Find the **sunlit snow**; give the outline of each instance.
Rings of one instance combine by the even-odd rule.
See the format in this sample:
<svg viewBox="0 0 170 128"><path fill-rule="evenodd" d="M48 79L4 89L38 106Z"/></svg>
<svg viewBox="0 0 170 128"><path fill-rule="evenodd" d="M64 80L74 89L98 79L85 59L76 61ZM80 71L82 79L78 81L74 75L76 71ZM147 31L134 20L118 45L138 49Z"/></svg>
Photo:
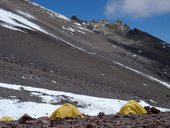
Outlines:
<svg viewBox="0 0 170 128"><path fill-rule="evenodd" d="M35 17L28 13L24 12L20 10L17 10L17 12L23 16L28 18L31 19L37 19Z"/></svg>
<svg viewBox="0 0 170 128"><path fill-rule="evenodd" d="M0 21L7 24L11 26L13 26L13 28L16 27L23 28L35 31L36 30L43 32L45 32L41 27L37 25L25 18L14 13L1 9L0 10ZM1 22L0 24L1 26Z"/></svg>
<svg viewBox="0 0 170 128"><path fill-rule="evenodd" d="M14 90L21 91L21 89L30 92L30 94L42 98L43 103L27 102L19 102L19 99L15 99L15 97L12 99L0 99L0 117L5 116L10 116L17 119L21 117L23 114L27 113L33 117L37 118L38 117L45 116L49 116L54 110L60 106L61 105L52 105L52 103L60 102L63 96L68 97L69 101L76 101L79 106L82 106L78 108L82 113L89 115L96 115L100 112L103 112L107 114L113 114L118 113L120 109L127 101L116 99L111 99L95 97L82 95L67 92L57 91L33 87L25 86L10 84L0 83L0 87L3 88L13 89ZM144 102L145 101L140 101L139 103L144 106L150 106L150 105ZM158 108L162 111L170 111L170 109Z"/></svg>
<svg viewBox="0 0 170 128"><path fill-rule="evenodd" d="M28 1L30 0L24 0L26 1L33 5L37 6L49 12L46 13L48 13L52 16L55 16L66 21L70 21L70 19L65 16L55 12L44 7L39 5L40 4L36 4L35 2Z"/></svg>
<svg viewBox="0 0 170 128"><path fill-rule="evenodd" d="M5 24L1 24L1 26L2 26L9 29L16 31L24 32L25 34L25 32L21 30L10 25Z"/></svg>

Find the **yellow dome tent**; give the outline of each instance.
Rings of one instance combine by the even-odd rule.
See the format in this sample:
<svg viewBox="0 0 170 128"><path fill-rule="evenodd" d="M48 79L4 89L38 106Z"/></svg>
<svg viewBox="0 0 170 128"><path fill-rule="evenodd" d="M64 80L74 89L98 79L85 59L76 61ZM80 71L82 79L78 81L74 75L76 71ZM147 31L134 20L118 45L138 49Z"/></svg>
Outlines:
<svg viewBox="0 0 170 128"><path fill-rule="evenodd" d="M84 117L84 115L80 113L80 112L76 107L71 104L63 104L63 105L54 111L49 118L53 120L54 119L59 118L74 117Z"/></svg>
<svg viewBox="0 0 170 128"><path fill-rule="evenodd" d="M13 121L14 119L12 117L6 116L1 118L0 117L0 121Z"/></svg>
<svg viewBox="0 0 170 128"><path fill-rule="evenodd" d="M143 108L145 107L143 107L135 101L133 100L131 100L120 109L120 113L125 114L145 114L148 112Z"/></svg>

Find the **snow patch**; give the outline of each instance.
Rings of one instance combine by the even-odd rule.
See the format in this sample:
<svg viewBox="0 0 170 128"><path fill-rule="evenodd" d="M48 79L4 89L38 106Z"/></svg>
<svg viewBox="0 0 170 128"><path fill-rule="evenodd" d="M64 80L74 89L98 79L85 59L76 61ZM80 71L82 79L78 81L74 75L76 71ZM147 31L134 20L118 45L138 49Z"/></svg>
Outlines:
<svg viewBox="0 0 170 128"><path fill-rule="evenodd" d="M23 79L26 79L26 77L24 76L20 77Z"/></svg>
<svg viewBox="0 0 170 128"><path fill-rule="evenodd" d="M58 106L59 108L59 106L43 103L26 102L19 102L19 100L17 99L0 99L0 117L9 116L15 119L18 119L26 113L31 116L35 118L41 117L44 116L49 116Z"/></svg>
<svg viewBox="0 0 170 128"><path fill-rule="evenodd" d="M77 29L77 32L84 34L87 34L85 32Z"/></svg>
<svg viewBox="0 0 170 128"><path fill-rule="evenodd" d="M76 31L83 34L87 34L86 33L80 30L70 27L67 28L63 26L61 26L62 28L63 29L68 31L72 33L76 32Z"/></svg>
<svg viewBox="0 0 170 128"><path fill-rule="evenodd" d="M24 0L31 4L41 8L49 12L46 13L48 13L52 16L55 16L66 21L70 21L70 19L69 18L65 16L55 12L44 7L39 5L40 4L38 4L34 2L28 1L30 0Z"/></svg>
<svg viewBox="0 0 170 128"><path fill-rule="evenodd" d="M45 33L52 37L54 37L54 38L63 42L71 46L72 47L84 52L90 54L91 55L95 55L94 52L90 52L84 49L74 45L63 39L55 36L55 35L49 33Z"/></svg>
<svg viewBox="0 0 170 128"><path fill-rule="evenodd" d="M52 80L52 83L56 84L57 82L54 80Z"/></svg>
<svg viewBox="0 0 170 128"><path fill-rule="evenodd" d="M98 114L99 112L103 112L106 114L114 114L118 112L123 105L127 103L127 101L115 99L111 99L95 97L90 96L80 95L72 93L59 91L55 91L46 89L25 86L10 84L0 83L0 87L5 88L16 90L20 91L21 90L29 91L32 95L38 96L42 98L45 103L25 102L20 102L19 99L11 99L13 100L7 99L0 99L0 117L5 116L10 116L17 119L21 117L23 114L27 113L31 116L36 118L38 117L45 116L49 116L54 110L60 106L61 105L52 105L51 103L61 102L60 101L61 98L62 100L62 96L67 97L71 101L75 101L79 104L77 105L84 106L79 108L78 108L82 113L93 116ZM138 102L143 106L151 106L143 101ZM170 109L158 108L162 111L170 111Z"/></svg>
<svg viewBox="0 0 170 128"><path fill-rule="evenodd" d="M80 26L76 26L81 30L84 30L90 32L94 32L86 28Z"/></svg>
<svg viewBox="0 0 170 128"><path fill-rule="evenodd" d="M145 87L150 86L144 83L141 85L147 86Z"/></svg>
<svg viewBox="0 0 170 128"><path fill-rule="evenodd" d="M119 69L113 66L110 66L114 69L119 70Z"/></svg>
<svg viewBox="0 0 170 128"><path fill-rule="evenodd" d="M17 10L18 13L27 18L32 19L37 19L35 17L27 13L20 10Z"/></svg>
<svg viewBox="0 0 170 128"><path fill-rule="evenodd" d="M84 26L83 26L79 23L74 23L77 28L84 31L92 32L94 32L88 29Z"/></svg>
<svg viewBox="0 0 170 128"><path fill-rule="evenodd" d="M132 57L136 57L138 55L134 54L133 53Z"/></svg>
<svg viewBox="0 0 170 128"><path fill-rule="evenodd" d="M34 31L36 30L46 33L41 27L33 23L27 19L23 17L8 11L1 9L0 10L0 21L1 21L9 25L10 26L14 27L12 28L16 28L16 27L28 29ZM4 25L2 24L0 23L0 25Z"/></svg>
<svg viewBox="0 0 170 128"><path fill-rule="evenodd" d="M157 104L157 102L151 99L149 101L153 103Z"/></svg>
<svg viewBox="0 0 170 128"><path fill-rule="evenodd" d="M116 48L115 44L114 46L113 44L112 47Z"/></svg>
<svg viewBox="0 0 170 128"><path fill-rule="evenodd" d="M106 75L102 73L98 73L102 76L104 76Z"/></svg>
<svg viewBox="0 0 170 128"><path fill-rule="evenodd" d="M73 23L78 26L83 26L81 24L76 22L77 23Z"/></svg>
<svg viewBox="0 0 170 128"><path fill-rule="evenodd" d="M70 27L66 28L65 26L61 26L62 28L63 29L69 31L73 33L75 32L75 29L74 29Z"/></svg>
<svg viewBox="0 0 170 128"><path fill-rule="evenodd" d="M116 64L130 70L145 77L153 81L155 81L165 86L170 89L170 84L166 82L160 80L149 75L143 73L139 71L124 65L118 62L113 62Z"/></svg>
<svg viewBox="0 0 170 128"><path fill-rule="evenodd" d="M155 107L158 109L162 112L169 112L170 110L170 109L163 108L159 107ZM145 102L141 100L140 100L139 104L143 106L147 106L154 107Z"/></svg>
<svg viewBox="0 0 170 128"><path fill-rule="evenodd" d="M4 27L15 31L19 31L25 33L25 32L21 30L10 25L4 24L0 24L0 25Z"/></svg>

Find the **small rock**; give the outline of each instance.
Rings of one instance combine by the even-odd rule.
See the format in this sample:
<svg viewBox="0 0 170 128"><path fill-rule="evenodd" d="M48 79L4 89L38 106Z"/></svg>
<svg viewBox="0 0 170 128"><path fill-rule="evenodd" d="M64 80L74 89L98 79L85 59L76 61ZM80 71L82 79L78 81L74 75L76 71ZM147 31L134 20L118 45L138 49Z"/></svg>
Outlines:
<svg viewBox="0 0 170 128"><path fill-rule="evenodd" d="M24 87L20 87L20 90L23 91L24 91Z"/></svg>
<svg viewBox="0 0 170 128"><path fill-rule="evenodd" d="M92 124L88 124L87 123L86 128L93 128L93 125Z"/></svg>
<svg viewBox="0 0 170 128"><path fill-rule="evenodd" d="M154 107L152 107L151 110L153 114L157 114L161 112L161 111Z"/></svg>
<svg viewBox="0 0 170 128"><path fill-rule="evenodd" d="M26 123L26 121L30 121L34 119L33 118L27 114L25 114L17 121L19 121L19 125L20 124Z"/></svg>
<svg viewBox="0 0 170 128"><path fill-rule="evenodd" d="M161 112L161 111L154 107L151 107L148 106L144 107L148 114L157 114Z"/></svg>
<svg viewBox="0 0 170 128"><path fill-rule="evenodd" d="M119 115L115 115L114 118L119 118Z"/></svg>
<svg viewBox="0 0 170 128"><path fill-rule="evenodd" d="M101 112L98 114L99 119L100 118L103 117L105 114Z"/></svg>

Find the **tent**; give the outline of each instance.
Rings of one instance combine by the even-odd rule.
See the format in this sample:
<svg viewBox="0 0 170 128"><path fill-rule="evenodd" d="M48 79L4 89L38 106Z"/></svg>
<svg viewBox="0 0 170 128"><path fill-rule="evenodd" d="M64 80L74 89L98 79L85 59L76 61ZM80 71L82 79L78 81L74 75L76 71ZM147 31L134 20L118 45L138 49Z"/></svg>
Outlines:
<svg viewBox="0 0 170 128"><path fill-rule="evenodd" d="M54 119L59 118L74 117L84 117L84 115L80 113L80 112L76 107L71 104L63 104L63 105L54 111L49 118L53 120Z"/></svg>
<svg viewBox="0 0 170 128"><path fill-rule="evenodd" d="M120 113L125 114L144 114L148 112L143 108L145 107L143 107L135 101L133 100L131 100L120 109Z"/></svg>
<svg viewBox="0 0 170 128"><path fill-rule="evenodd" d="M14 119L12 117L6 116L1 118L0 117L0 121L13 121Z"/></svg>

